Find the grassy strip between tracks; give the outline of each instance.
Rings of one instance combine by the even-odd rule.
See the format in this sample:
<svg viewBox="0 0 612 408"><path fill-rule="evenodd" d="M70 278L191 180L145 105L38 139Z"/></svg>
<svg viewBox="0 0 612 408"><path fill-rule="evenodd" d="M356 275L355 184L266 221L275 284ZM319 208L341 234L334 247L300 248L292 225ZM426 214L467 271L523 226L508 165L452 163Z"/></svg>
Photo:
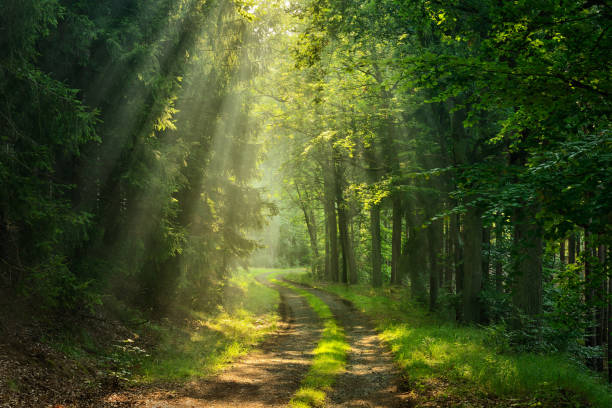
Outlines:
<svg viewBox="0 0 612 408"><path fill-rule="evenodd" d="M287 283L273 279L274 283L287 287L305 298L323 322L324 326L322 336L313 352L314 358L310 369L302 381L300 389L295 394L288 405L293 408L320 407L324 405L326 394L332 387L338 374L344 371L348 352L350 348L345 339L345 335L342 327L338 326L329 308L322 300L308 292Z"/></svg>
<svg viewBox="0 0 612 408"><path fill-rule="evenodd" d="M581 367L562 353L540 354L511 352L503 344L503 339L499 333L489 328L459 326L440 317L430 314L419 304L411 300L407 290L400 288L374 289L366 285L347 286L342 284L315 283L305 274L289 274L288 279L314 286L336 294L350 301L360 310L371 317L376 323L380 336L391 348L398 364L403 370L405 392L409 393L414 405L458 406L463 407L481 406L502 407L612 407L612 389L593 373Z"/></svg>

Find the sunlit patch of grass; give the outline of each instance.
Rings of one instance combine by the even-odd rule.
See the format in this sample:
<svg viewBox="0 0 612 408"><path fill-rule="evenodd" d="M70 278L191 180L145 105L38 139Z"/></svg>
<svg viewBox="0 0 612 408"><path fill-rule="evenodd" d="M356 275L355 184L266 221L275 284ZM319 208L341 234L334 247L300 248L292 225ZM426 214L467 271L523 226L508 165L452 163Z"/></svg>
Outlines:
<svg viewBox="0 0 612 408"><path fill-rule="evenodd" d="M365 286L326 285L322 283L322 288L350 300L356 307L372 317L378 324L379 336L389 344L410 388L418 394L426 394L429 386L436 381L443 380L445 397L455 400L468 400L472 398L494 398L503 406L511 406L513 402L523 406L557 407L562 406L580 407L585 406L612 407L612 389L585 369L574 364L566 355L560 354L543 355L527 353L513 354L499 353L491 341L491 335L483 328L459 326L428 314L421 306L408 300L408 294L400 290L381 289L375 290ZM301 279L311 284L307 277Z"/></svg>
<svg viewBox="0 0 612 408"><path fill-rule="evenodd" d="M143 359L133 380L137 382L148 383L159 381L179 381L210 376L223 368L230 362L249 351L262 340L264 336L276 330L278 319L276 311L279 300L278 292L259 283L253 278L262 271L251 271L235 275L229 282L230 288L223 306L220 306L215 314L192 313L190 324L183 327L157 327L156 330L160 332L161 340L150 358Z"/></svg>
<svg viewBox="0 0 612 408"><path fill-rule="evenodd" d="M307 299L308 303L323 321L324 327L321 338L313 352L314 356L312 364L308 372L302 381L301 386L290 402L290 407L320 407L324 405L326 394L332 387L338 374L345 370L347 354L350 348L346 341L343 329L337 324L329 307L319 298L304 290L283 282L272 280L276 283L288 287Z"/></svg>

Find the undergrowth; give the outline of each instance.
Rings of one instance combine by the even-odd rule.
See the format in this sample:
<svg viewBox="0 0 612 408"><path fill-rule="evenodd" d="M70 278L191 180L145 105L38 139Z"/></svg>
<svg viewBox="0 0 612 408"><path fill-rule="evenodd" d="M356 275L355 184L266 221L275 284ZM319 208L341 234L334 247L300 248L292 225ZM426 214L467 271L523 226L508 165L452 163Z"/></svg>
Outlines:
<svg viewBox="0 0 612 408"><path fill-rule="evenodd" d="M450 400L460 405L459 401L493 399L498 406L588 407L612 407L612 392L609 386L562 353L551 354L519 353L500 350L498 333L490 329L460 326L434 315L429 315L422 306L409 300L408 292L398 288L375 289L362 285L348 287L337 284L316 284L321 288L349 300L359 309L370 316L376 321L381 338L391 347L397 362L403 371L406 386L421 398L435 400ZM312 281L305 275L292 275L290 278L313 285Z"/></svg>
<svg viewBox="0 0 612 408"><path fill-rule="evenodd" d="M276 308L279 302L279 293L254 280L256 275L270 271L265 269L252 269L247 272L239 273L228 282L224 304L219 306L217 312L211 315L192 312L188 323L180 327L164 326L150 327L159 333L160 340L150 356L142 359L132 379L137 382L146 383L158 381L177 381L208 376L218 371L236 358L246 353L262 340L264 336L275 330L278 319Z"/></svg>

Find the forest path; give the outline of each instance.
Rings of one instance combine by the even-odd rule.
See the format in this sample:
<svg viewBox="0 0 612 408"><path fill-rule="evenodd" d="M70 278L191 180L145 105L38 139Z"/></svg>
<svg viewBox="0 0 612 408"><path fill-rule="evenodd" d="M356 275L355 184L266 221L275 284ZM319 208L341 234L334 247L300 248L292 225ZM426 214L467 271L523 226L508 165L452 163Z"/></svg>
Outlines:
<svg viewBox="0 0 612 408"><path fill-rule="evenodd" d="M400 369L395 365L392 354L379 339L373 324L368 317L356 309L347 301L333 294L288 280L291 284L296 285L318 297L326 303L332 312L338 324L344 328L347 342L350 346L345 372L339 375L333 389L328 395L328 402L325 407L352 408L382 408L411 407L415 405L409 394L402 392Z"/></svg>
<svg viewBox="0 0 612 408"><path fill-rule="evenodd" d="M261 344L257 349L232 364L216 376L205 380L194 381L177 389L171 386L112 395L106 398L103 406L110 407L180 408L187 407L241 407L248 408L271 407L286 407L308 369L313 358L312 351L317 343L321 334L321 322L304 298L287 288L269 282L265 273L257 277L258 281L280 292L282 300L280 310L283 320L279 331Z"/></svg>

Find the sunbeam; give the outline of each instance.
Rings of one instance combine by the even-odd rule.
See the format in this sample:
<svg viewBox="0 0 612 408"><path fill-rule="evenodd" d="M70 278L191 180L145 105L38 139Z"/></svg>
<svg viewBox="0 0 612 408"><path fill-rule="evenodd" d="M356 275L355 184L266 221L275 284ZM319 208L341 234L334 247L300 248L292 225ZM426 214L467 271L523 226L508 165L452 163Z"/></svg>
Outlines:
<svg viewBox="0 0 612 408"><path fill-rule="evenodd" d="M612 150L610 116L611 9L605 1L481 0L459 1L397 0L0 0L0 408L153 407L338 407L467 406L612 407L612 367L612 280L610 257L612 242Z"/></svg>

